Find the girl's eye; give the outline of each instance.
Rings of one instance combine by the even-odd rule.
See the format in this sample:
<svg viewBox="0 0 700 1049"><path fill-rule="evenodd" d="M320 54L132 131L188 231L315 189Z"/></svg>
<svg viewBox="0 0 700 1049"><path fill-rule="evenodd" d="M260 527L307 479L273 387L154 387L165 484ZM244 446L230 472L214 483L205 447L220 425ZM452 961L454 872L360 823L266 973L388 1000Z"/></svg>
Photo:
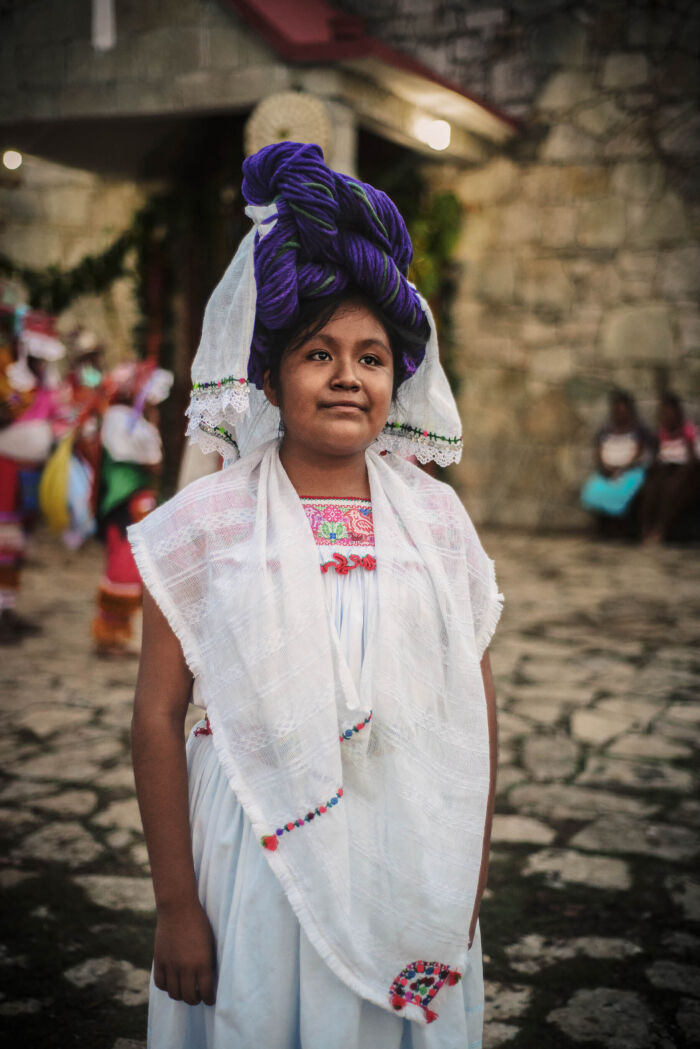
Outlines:
<svg viewBox="0 0 700 1049"><path fill-rule="evenodd" d="M308 355L309 359L316 360L330 360L330 354L326 350L322 350L318 349L320 350L313 351Z"/></svg>
<svg viewBox="0 0 700 1049"><path fill-rule="evenodd" d="M361 362L371 365L381 365L381 360L373 354L366 354L361 358Z"/></svg>

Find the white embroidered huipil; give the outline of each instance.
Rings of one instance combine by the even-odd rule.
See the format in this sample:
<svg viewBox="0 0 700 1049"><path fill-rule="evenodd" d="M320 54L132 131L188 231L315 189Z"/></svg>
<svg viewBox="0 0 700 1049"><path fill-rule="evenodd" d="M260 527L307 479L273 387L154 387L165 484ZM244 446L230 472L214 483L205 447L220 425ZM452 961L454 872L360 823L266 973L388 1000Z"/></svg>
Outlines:
<svg viewBox="0 0 700 1049"><path fill-rule="evenodd" d="M367 452L376 545L376 623L363 653L358 686L328 612L326 588L306 513L281 467L274 441L222 473L194 484L129 532L143 577L179 637L210 720L218 760L308 941L335 976L356 996L387 1011L400 1004L402 1014L421 1025L446 1009L456 975L465 973L467 931L476 893L488 786L488 743L480 659L501 611L493 570L454 492L398 459ZM439 1019L429 1046L457 1044L438 1039Z"/></svg>

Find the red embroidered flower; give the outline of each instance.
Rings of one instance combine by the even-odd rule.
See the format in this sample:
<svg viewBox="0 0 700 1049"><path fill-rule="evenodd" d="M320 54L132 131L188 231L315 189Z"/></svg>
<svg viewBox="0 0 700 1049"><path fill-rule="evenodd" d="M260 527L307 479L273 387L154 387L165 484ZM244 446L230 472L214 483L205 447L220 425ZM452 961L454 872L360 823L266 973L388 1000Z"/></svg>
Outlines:
<svg viewBox="0 0 700 1049"><path fill-rule="evenodd" d="M338 522L343 520L345 516L341 507L334 505L324 505L322 512L324 519L329 522Z"/></svg>

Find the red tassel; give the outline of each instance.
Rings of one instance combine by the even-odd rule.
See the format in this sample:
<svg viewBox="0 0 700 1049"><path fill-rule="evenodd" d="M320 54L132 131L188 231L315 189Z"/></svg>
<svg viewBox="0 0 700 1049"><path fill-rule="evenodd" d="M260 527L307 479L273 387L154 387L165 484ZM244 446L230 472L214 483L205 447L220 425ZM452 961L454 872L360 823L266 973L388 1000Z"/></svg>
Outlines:
<svg viewBox="0 0 700 1049"><path fill-rule="evenodd" d="M426 1020L429 1025L431 1023L438 1018L438 1014L431 1010L426 1008L425 1011Z"/></svg>
<svg viewBox="0 0 700 1049"><path fill-rule="evenodd" d="M396 1011L403 1009L405 1005L404 999L397 995L392 996L392 1006Z"/></svg>
<svg viewBox="0 0 700 1049"><path fill-rule="evenodd" d="M278 839L276 835L266 835L261 840L263 847L271 851L276 851L278 844Z"/></svg>

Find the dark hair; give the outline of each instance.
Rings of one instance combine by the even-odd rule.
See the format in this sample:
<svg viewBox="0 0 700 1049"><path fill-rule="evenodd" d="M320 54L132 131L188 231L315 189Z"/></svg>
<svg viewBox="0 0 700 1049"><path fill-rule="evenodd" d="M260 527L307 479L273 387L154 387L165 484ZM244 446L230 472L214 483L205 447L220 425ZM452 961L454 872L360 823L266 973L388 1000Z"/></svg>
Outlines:
<svg viewBox="0 0 700 1049"><path fill-rule="evenodd" d="M681 419L683 417L683 407L681 399L678 395L668 390L661 398L661 405L675 409Z"/></svg>
<svg viewBox="0 0 700 1049"><path fill-rule="evenodd" d="M636 415L637 411L635 399L630 393L621 389L615 389L610 393L609 402L611 408L617 404L624 404L629 410L632 415Z"/></svg>
<svg viewBox="0 0 700 1049"><path fill-rule="evenodd" d="M316 299L310 298L302 299L296 320L288 327L266 332L269 349L268 364L270 372L270 382L274 390L278 388L281 361L285 351L295 349L303 342L319 333L343 305L350 304L363 306L373 314L386 331L392 353L394 369L392 400L396 398L401 383L408 377L404 361L404 355L411 356L426 343L429 336L429 323L424 317L424 330L420 332L401 326L387 316L385 312L361 290L356 288L347 288L331 295Z"/></svg>

